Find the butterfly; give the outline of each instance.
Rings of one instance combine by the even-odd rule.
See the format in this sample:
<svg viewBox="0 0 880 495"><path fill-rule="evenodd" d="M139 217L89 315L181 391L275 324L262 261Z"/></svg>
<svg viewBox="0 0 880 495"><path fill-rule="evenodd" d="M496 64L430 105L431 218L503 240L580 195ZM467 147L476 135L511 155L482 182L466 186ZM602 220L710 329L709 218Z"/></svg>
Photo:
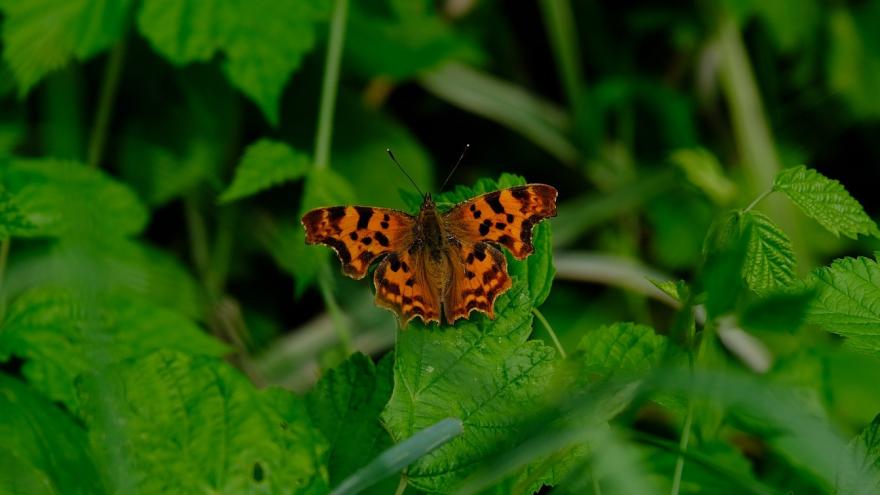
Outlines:
<svg viewBox="0 0 880 495"><path fill-rule="evenodd" d="M556 215L557 189L545 184L529 184L495 191L459 203L442 213L429 194L425 194L417 216L393 209L358 206L338 206L314 209L304 215L302 219L308 244L321 243L333 248L341 261L343 274L355 279L363 279L372 263L382 258L374 272L375 304L395 312L402 328L417 316L425 323L440 322L441 306L446 321L450 324L461 318L468 318L473 311L483 312L494 319L494 300L511 287L506 258L497 246L503 246L517 259L523 259L533 252L532 229L539 221Z"/></svg>

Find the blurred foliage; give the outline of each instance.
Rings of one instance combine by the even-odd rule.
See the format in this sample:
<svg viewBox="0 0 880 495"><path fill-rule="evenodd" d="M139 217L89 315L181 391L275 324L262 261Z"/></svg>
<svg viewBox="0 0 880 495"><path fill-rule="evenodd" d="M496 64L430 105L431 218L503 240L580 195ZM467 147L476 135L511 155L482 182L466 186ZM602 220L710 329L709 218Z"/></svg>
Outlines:
<svg viewBox="0 0 880 495"><path fill-rule="evenodd" d="M0 438L0 493L565 493L811 493L868 494L880 491L880 272L878 104L880 77L880 0L735 0L648 2L449 0L181 0L0 0ZM392 315L372 305L371 282L344 279L328 249L306 245L299 217L313 207L360 203L415 212L423 199L385 154L389 147L422 190L432 192L441 210L478 194L535 181L559 189L559 216L534 229L535 253L523 261L507 256L513 287L497 299L495 320L479 313L455 324L398 326ZM437 190L466 142L471 148L446 191Z"/></svg>

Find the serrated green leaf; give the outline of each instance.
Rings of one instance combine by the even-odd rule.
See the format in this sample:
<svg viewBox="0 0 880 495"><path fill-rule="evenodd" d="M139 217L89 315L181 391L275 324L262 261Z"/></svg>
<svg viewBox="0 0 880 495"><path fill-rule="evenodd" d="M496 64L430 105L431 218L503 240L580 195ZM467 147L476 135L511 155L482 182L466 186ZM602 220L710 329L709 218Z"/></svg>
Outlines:
<svg viewBox="0 0 880 495"><path fill-rule="evenodd" d="M820 268L814 271L810 279L810 284L816 291L816 297L809 308L808 321L821 326L831 332L846 336L859 336L864 344L868 339L880 339L880 265L876 260L860 257L838 259L829 266Z"/></svg>
<svg viewBox="0 0 880 495"><path fill-rule="evenodd" d="M854 477L849 473L843 472L839 473L836 482L835 493L842 495L875 493L880 491L880 415L877 415L871 423L848 446L849 453L859 464L854 466L861 471L861 479L871 480L873 483L853 485L853 480L860 477Z"/></svg>
<svg viewBox="0 0 880 495"><path fill-rule="evenodd" d="M626 322L603 326L593 331L586 333L578 345L578 359L585 373L606 379L619 373L631 375L645 373L659 364L669 345L666 337L659 335L649 326Z"/></svg>
<svg viewBox="0 0 880 495"><path fill-rule="evenodd" d="M810 290L788 290L780 292L772 292L759 299L748 304L740 313L739 324L746 329L754 331L781 332L788 332L792 333L798 330L804 323L810 306L815 296L814 292Z"/></svg>
<svg viewBox="0 0 880 495"><path fill-rule="evenodd" d="M130 189L100 171L77 163L45 159L36 160L14 159L5 164L0 171L0 184L4 185L24 216L35 228L28 230L28 235L42 237L91 238L124 237L140 233L146 225L148 218L147 210Z"/></svg>
<svg viewBox="0 0 880 495"><path fill-rule="evenodd" d="M137 20L139 29L158 52L175 64L182 65L210 60L220 51L224 56L224 71L230 82L255 102L269 122L275 125L279 119L279 101L283 90L292 73L298 68L303 57L314 47L316 39L315 24L328 16L328 3L318 1L276 0L260 0L247 2L238 0L220 0L213 2L194 0L145 0Z"/></svg>
<svg viewBox="0 0 880 495"><path fill-rule="evenodd" d="M29 221L17 206L14 197L0 184L0 240L5 240L11 237L22 236L27 236L34 228L33 224Z"/></svg>
<svg viewBox="0 0 880 495"><path fill-rule="evenodd" d="M120 294L143 299L159 306L172 309L191 319L200 320L205 312L201 287L173 255L145 244L125 239L112 239L101 241L91 239L84 242L65 241L21 254L17 261L9 267L6 288L8 296L14 297L29 289L45 286L64 287L87 293Z"/></svg>
<svg viewBox="0 0 880 495"><path fill-rule="evenodd" d="M0 374L0 436L3 440L0 450L0 493L28 495L97 494L105 492L92 457L85 431L57 407L20 382L4 374Z"/></svg>
<svg viewBox="0 0 880 495"><path fill-rule="evenodd" d="M685 175L690 182L701 190L718 205L727 205L737 194L736 185L725 176L721 165L713 154L707 150L700 148L694 149L681 149L672 153L670 160L684 171Z"/></svg>
<svg viewBox="0 0 880 495"><path fill-rule="evenodd" d="M86 375L77 388L83 419L89 428L91 443L104 468L108 485L113 493L264 493L297 494L327 492L326 473L323 468L326 443L311 423L303 401L280 389L257 390L235 369L218 359L192 356L163 350L136 361L115 366L105 372Z"/></svg>
<svg viewBox="0 0 880 495"><path fill-rule="evenodd" d="M107 48L125 35L131 0L31 0L27 1L3 0L0 4L0 9L5 15L2 34L4 47L3 56L16 78L20 95L25 95L41 79L50 72L64 66L73 58L84 60Z"/></svg>
<svg viewBox="0 0 880 495"><path fill-rule="evenodd" d="M399 333L395 353L394 390L381 418L396 443L446 417L460 418L465 426L463 434L409 467L407 474L410 484L419 489L431 492L444 492L473 472L479 464L500 450L517 442L524 403L536 408L548 392L548 386L555 367L553 350L536 341L527 341L531 328L531 307L525 282L517 280L509 291L498 298L495 304L496 320L480 315L441 330L411 323L407 329Z"/></svg>
<svg viewBox="0 0 880 495"><path fill-rule="evenodd" d="M326 373L306 397L308 408L313 422L329 442L330 448L328 463L330 486L335 487L347 477L368 464L373 458L392 445L391 438L380 422L379 415L390 398L393 384L392 373L393 358L390 354L376 366L367 356L356 352L340 365ZM394 492L399 480L395 477L390 477L362 493L386 494Z"/></svg>
<svg viewBox="0 0 880 495"><path fill-rule="evenodd" d="M311 161L307 155L297 151L284 143L267 139L262 139L247 147L243 156L236 169L234 178L232 183L220 197L220 202L227 202L249 196L284 182L296 179L305 175L309 169Z"/></svg>
<svg viewBox="0 0 880 495"><path fill-rule="evenodd" d="M862 207L846 190L842 184L802 165L786 169L779 173L774 183L774 190L783 192L808 216L812 218L825 228L837 236L842 235L855 239L860 234L878 236L880 232L874 222L864 211Z"/></svg>
<svg viewBox="0 0 880 495"><path fill-rule="evenodd" d="M73 384L77 376L91 369L145 354L158 349L172 349L194 355L220 356L229 351L228 347L205 333L193 323L177 313L134 298L115 294L91 300L66 289L43 288L32 290L15 299L9 309L0 334L0 356L16 355L25 360L23 373L36 388L52 399L62 401L70 407L75 407Z"/></svg>
<svg viewBox="0 0 880 495"><path fill-rule="evenodd" d="M743 267L743 277L748 287L759 293L763 293L790 285L795 279L795 260L791 242L782 230L777 227L769 217L760 212L750 211L742 214L742 222L748 239Z"/></svg>

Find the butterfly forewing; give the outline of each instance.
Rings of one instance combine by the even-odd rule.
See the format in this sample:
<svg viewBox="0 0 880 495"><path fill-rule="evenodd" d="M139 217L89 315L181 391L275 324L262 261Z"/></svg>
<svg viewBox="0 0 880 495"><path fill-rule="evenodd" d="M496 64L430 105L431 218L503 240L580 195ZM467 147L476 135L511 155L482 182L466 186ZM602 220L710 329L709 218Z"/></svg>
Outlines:
<svg viewBox="0 0 880 495"><path fill-rule="evenodd" d="M444 217L444 222L451 233L463 241L477 242L487 241L503 245L518 259L523 259L535 250L532 241L532 229L537 223L546 218L556 216L557 190L551 186L540 184L529 184L491 192L455 205Z"/></svg>
<svg viewBox="0 0 880 495"><path fill-rule="evenodd" d="M302 221L306 231L306 242L311 244L320 243L330 246L335 250L343 266L343 272L351 278L360 279L365 275L371 263L378 257L384 254L404 250L409 245L415 224L415 218L403 212L390 209L355 206L339 206L311 210L303 216Z"/></svg>

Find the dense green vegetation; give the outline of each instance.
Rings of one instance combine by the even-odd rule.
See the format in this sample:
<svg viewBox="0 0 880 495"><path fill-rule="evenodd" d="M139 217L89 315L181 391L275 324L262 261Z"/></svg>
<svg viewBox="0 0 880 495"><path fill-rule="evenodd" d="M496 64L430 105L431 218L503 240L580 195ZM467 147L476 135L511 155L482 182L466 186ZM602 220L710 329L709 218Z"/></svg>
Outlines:
<svg viewBox="0 0 880 495"><path fill-rule="evenodd" d="M871 494L880 492L880 279L878 215L880 84L880 2L807 0L658 2L446 0L0 0L0 494L320 493ZM329 249L306 245L299 217L311 207L358 204L416 210L421 199L384 153L390 147L419 185L444 206L502 187L539 181L559 188L559 216L535 229L535 254L522 261L507 257L514 286L496 301L494 321L477 314L454 325L398 327L392 314L373 305L371 282L345 279ZM472 147L447 191L436 191L466 142Z"/></svg>

